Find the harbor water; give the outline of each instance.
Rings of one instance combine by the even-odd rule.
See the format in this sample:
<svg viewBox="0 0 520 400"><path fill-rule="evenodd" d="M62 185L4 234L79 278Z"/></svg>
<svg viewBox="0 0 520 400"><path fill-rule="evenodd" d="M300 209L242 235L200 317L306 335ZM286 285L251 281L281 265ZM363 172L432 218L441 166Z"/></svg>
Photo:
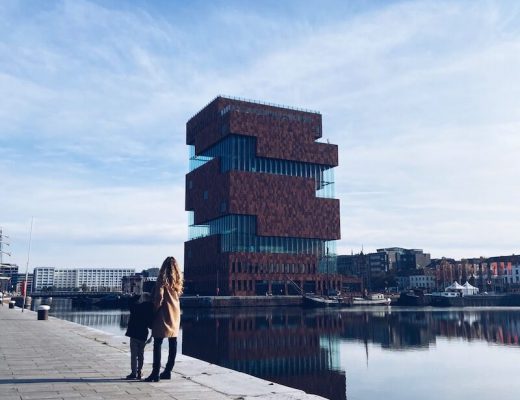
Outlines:
<svg viewBox="0 0 520 400"><path fill-rule="evenodd" d="M347 399L352 400L463 399L517 399L520 392L520 382L517 378L517 367L520 363L520 308L441 309L429 308L360 308L308 310L297 307L279 308L183 310L179 351L186 355L335 400ZM55 299L51 308L51 315L118 335L124 335L129 316L127 310L74 310L69 299Z"/></svg>

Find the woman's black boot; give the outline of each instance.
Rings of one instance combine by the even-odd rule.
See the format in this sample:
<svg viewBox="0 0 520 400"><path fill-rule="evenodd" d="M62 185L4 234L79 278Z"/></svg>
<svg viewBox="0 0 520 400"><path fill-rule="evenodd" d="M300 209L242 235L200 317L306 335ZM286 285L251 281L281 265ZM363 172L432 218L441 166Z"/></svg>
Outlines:
<svg viewBox="0 0 520 400"><path fill-rule="evenodd" d="M153 371L148 377L143 380L145 382L158 382L160 379L158 372Z"/></svg>
<svg viewBox="0 0 520 400"><path fill-rule="evenodd" d="M169 350L168 359L164 370L160 375L160 379L171 379L171 372L175 364L176 355L177 349L177 339L178 338L174 337L173 338L169 338Z"/></svg>
<svg viewBox="0 0 520 400"><path fill-rule="evenodd" d="M171 379L171 372L166 370L165 370L159 375L160 379L166 379L164 380Z"/></svg>
<svg viewBox="0 0 520 400"><path fill-rule="evenodd" d="M152 373L143 381L148 382L159 382L160 378L159 374L161 362L161 352L162 338L154 338L153 355L153 360Z"/></svg>

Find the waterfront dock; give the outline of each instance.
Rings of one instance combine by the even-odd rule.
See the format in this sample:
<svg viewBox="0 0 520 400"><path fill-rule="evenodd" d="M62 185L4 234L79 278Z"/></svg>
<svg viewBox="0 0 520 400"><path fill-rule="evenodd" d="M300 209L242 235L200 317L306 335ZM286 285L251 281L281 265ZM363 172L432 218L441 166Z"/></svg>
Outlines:
<svg viewBox="0 0 520 400"><path fill-rule="evenodd" d="M140 381L126 381L121 379L129 373L129 338L113 335L70 322L51 317L47 320L38 320L35 312L26 310L22 313L20 308L10 309L6 306L0 308L0 399L5 400L65 399L86 400L136 400L149 399L164 400L168 399L185 400L254 400L318 400L324 397L307 394L302 391L260 379L179 354L170 380L164 380L157 383L147 383ZM151 371L152 347L147 345L143 372L145 376ZM166 361L165 353L162 361Z"/></svg>

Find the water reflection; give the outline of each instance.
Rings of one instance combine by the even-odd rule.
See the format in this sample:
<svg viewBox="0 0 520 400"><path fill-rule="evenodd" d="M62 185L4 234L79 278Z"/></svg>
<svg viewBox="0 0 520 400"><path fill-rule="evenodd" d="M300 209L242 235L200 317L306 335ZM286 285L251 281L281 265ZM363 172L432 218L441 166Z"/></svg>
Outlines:
<svg viewBox="0 0 520 400"><path fill-rule="evenodd" d="M219 365L329 398L346 399L345 372L341 370L337 348L339 344L338 336L342 330L341 314L309 314L301 310L264 310L253 313L249 312L244 314L184 313L182 321L183 325L183 353Z"/></svg>
<svg viewBox="0 0 520 400"><path fill-rule="evenodd" d="M63 298L56 298L52 300L50 314L52 316L111 333L117 335L124 335L128 324L129 316L129 311L117 309L115 310L105 310L93 309L87 310L83 309L79 310L73 307L71 299ZM42 303L42 299L37 298L33 300L32 309L36 309Z"/></svg>
<svg viewBox="0 0 520 400"><path fill-rule="evenodd" d="M397 350L402 349L413 349L428 348L431 344L435 344L437 337L456 338L462 338L468 341L478 340L505 345L514 345L518 346L520 333L520 309L493 309L489 310L467 311L463 310L449 311L427 311L421 310L375 313L368 311L361 313L355 313L349 312L341 314L345 325L341 336L346 339L356 339L379 344L384 348Z"/></svg>
<svg viewBox="0 0 520 400"><path fill-rule="evenodd" d="M504 353L500 348L513 347L519 349L520 325L520 308L484 309L385 309L307 310L294 307L285 309L262 309L198 311L185 309L182 316L182 352L187 355L334 400L353 399L377 399L384 395L388 399L407 399L405 393L387 394L381 391L376 395L374 384L407 385L413 380L413 389L420 391L423 398L437 398L432 393L431 386L460 375L462 355L471 354L471 359L465 368L475 371L487 371L491 367L511 372L511 376L502 376L514 386L516 382L514 375L517 353ZM125 331L129 316L128 311L114 310L75 311L65 298L52 303L51 315L121 335ZM476 395L490 394L500 392L500 384L487 381L487 385L474 373L465 375L466 384L479 390ZM457 363L446 363L445 358L457 358ZM395 375L396 367L407 371ZM509 392L501 393L502 399L506 399ZM487 343L498 345L490 348ZM436 390L443 391L443 385Z"/></svg>
<svg viewBox="0 0 520 400"><path fill-rule="evenodd" d="M342 343L361 343L364 347L368 364L369 346L377 345L384 350L433 350L438 337L462 338L468 341L480 340L497 344L518 346L520 330L520 310L458 311L405 310L399 311L382 310L378 311L311 311L294 308L283 310L268 310L226 313L208 313L184 312L183 317L183 353L216 364L299 389L331 399L347 399L346 365L342 365L340 356Z"/></svg>

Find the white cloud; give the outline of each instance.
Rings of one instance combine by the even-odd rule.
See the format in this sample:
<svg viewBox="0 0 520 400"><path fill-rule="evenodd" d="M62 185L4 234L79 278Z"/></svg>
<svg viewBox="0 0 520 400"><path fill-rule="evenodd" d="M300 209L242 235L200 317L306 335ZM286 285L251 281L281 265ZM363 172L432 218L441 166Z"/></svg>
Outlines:
<svg viewBox="0 0 520 400"><path fill-rule="evenodd" d="M225 5L196 11L197 24L134 9L107 9L83 0L49 6L4 27L0 49L0 96L4 99L0 112L0 167L9 175L3 185L10 197L1 199L1 226L11 231L19 263L23 259L29 216L36 215L34 263L53 265L149 265L169 254L180 256L187 231L183 191L187 165L184 132L185 122L217 94L228 94L322 110L325 136L340 147L340 165L336 173L336 191L342 202L342 240L337 247L342 251L398 245L423 248L437 256L495 255L515 252L520 238L512 221L519 221L520 190L513 184L519 175L520 123L520 39L518 6L498 3L404 2L349 15L321 15L319 25L309 18L267 14Z"/></svg>
<svg viewBox="0 0 520 400"><path fill-rule="evenodd" d="M2 227L10 234L13 253L13 261L21 265L25 264L27 241L31 216L35 217L32 256L36 265L66 266L71 265L132 265L142 267L148 266L153 262L159 263L166 254L183 255L183 241L187 238L187 217L184 211L184 193L180 187L163 187L142 185L138 187L101 187L88 182L66 181L54 182L45 178L18 176L13 179L4 179L3 187L10 196L3 198L2 208L13 212L13 216L2 218Z"/></svg>

